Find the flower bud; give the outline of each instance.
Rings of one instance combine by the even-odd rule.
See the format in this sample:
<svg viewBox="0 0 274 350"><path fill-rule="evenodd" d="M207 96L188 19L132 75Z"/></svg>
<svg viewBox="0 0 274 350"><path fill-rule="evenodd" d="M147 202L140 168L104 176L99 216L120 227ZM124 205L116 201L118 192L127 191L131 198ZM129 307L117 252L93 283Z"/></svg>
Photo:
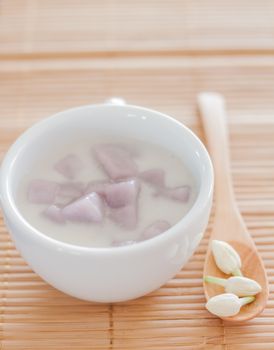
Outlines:
<svg viewBox="0 0 274 350"><path fill-rule="evenodd" d="M206 307L209 312L220 317L227 317L234 316L239 313L240 310L242 306L252 302L255 300L255 297L248 297L240 298L233 294L229 293L225 293L223 294L217 295L213 297L207 302Z"/></svg>
<svg viewBox="0 0 274 350"><path fill-rule="evenodd" d="M240 297L243 296L253 296L261 292L262 289L260 285L254 280L245 277L237 276L233 276L235 277L230 277L227 281L225 288L226 293L233 293Z"/></svg>
<svg viewBox="0 0 274 350"><path fill-rule="evenodd" d="M243 296L253 296L259 293L262 289L260 285L254 280L245 277L239 276L234 276L227 279L219 278L217 277L207 276L204 278L205 282L212 283L223 286L225 288L225 292L228 293L232 293L240 297Z"/></svg>
<svg viewBox="0 0 274 350"><path fill-rule="evenodd" d="M241 275L241 270L240 272L241 265L241 261L240 257L233 247L224 241L214 240L211 242L212 251L216 264L221 271L227 274L240 275Z"/></svg>

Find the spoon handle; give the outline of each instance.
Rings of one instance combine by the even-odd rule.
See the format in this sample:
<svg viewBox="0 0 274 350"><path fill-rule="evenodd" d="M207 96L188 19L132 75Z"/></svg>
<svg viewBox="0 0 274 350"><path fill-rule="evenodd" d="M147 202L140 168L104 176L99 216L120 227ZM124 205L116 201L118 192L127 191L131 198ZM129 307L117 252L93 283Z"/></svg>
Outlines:
<svg viewBox="0 0 274 350"><path fill-rule="evenodd" d="M221 94L205 92L198 95L198 104L203 123L204 129L209 150L213 163L215 174L215 181L216 209L225 209L235 205L234 194L232 185L232 181L230 173L230 167L229 144L226 124L225 101Z"/></svg>

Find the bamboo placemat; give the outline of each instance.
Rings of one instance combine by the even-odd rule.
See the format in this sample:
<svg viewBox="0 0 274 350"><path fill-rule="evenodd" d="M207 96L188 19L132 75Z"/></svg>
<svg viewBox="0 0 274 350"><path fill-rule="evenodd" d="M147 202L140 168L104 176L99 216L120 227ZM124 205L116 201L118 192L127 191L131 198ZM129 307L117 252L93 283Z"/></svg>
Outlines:
<svg viewBox="0 0 274 350"><path fill-rule="evenodd" d="M274 59L273 52L274 22L273 1L161 1L120 1L4 0L0 5L0 145L1 158L20 133L35 122L55 112L77 105L99 102L110 96L123 96L128 102L153 108L172 115L184 123L203 139L203 133L195 104L196 94L203 90L215 90L224 94L227 99L231 140L232 171L237 200L247 225L265 262L270 282L270 298L266 309L260 316L244 325L226 325L206 311L201 279L204 256L211 227L210 223L205 237L187 266L163 287L149 295L126 303L101 305L80 301L55 290L34 274L21 258L11 242L3 221L0 227L0 350L88 349L147 350L195 349L232 350L263 350L274 349L274 99Z"/></svg>
<svg viewBox="0 0 274 350"><path fill-rule="evenodd" d="M167 0L141 0L135 1L119 0L2 0L1 5L0 38L1 42L0 53L8 55L19 54L31 54L35 55L69 53L75 56L81 54L107 52L157 52L161 51L169 53L185 52L194 50L199 52L212 50L219 51L226 50L273 51L274 47L273 19L274 7L274 0Z"/></svg>

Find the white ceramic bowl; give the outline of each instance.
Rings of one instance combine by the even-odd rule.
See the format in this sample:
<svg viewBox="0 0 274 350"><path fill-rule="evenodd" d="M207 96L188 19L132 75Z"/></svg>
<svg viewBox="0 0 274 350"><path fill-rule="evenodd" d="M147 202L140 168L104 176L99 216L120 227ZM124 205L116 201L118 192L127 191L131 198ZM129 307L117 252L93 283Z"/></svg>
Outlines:
<svg viewBox="0 0 274 350"><path fill-rule="evenodd" d="M213 169L208 153L198 138L185 126L168 116L152 110L136 106L107 103L106 104L82 106L59 113L36 124L19 137L7 153L2 163L0 185L1 203L6 224L18 250L34 271L50 284L63 292L84 300L103 302L123 301L139 297L160 287L180 270L188 260L201 240L207 224L212 202L213 180ZM197 198L191 210L175 225L166 232L154 238L133 245L111 248L90 248L68 244L49 237L31 226L20 213L16 205L16 193L21 175L31 170L31 164L36 157L41 157L47 148L57 146L64 134L73 136L95 131L118 135L120 134L157 144L170 150L183 159L192 172L197 182L198 192Z"/></svg>

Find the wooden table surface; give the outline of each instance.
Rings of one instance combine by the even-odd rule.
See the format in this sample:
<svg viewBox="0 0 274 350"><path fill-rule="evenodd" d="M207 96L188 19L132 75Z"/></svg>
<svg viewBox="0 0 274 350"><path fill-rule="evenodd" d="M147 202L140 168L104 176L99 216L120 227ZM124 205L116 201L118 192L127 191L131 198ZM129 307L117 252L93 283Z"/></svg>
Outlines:
<svg viewBox="0 0 274 350"><path fill-rule="evenodd" d="M238 204L267 267L270 285L270 297L266 310L257 318L243 325L226 324L205 311L202 285L202 266L211 226L210 221L206 235L190 262L176 277L154 293L134 301L112 305L98 305L73 299L49 286L30 270L14 247L2 220L0 230L0 350L61 349L82 350L86 349L153 350L189 349L263 350L274 349L274 0L169 0L138 0L1 0L0 5L0 146L1 158L19 134L37 121L55 112L78 105L100 102L111 96L121 96L131 103L146 106L170 114L187 125L203 139L201 123L197 113L196 96L200 91L211 90L222 92L227 100L231 141L232 172Z"/></svg>

